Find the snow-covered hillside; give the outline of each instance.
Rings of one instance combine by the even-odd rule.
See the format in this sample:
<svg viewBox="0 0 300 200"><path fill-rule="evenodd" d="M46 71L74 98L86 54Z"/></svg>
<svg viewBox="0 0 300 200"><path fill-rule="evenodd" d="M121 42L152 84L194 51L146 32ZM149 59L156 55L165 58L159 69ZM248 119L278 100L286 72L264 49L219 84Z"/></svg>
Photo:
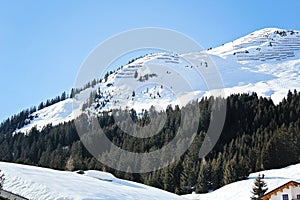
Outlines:
<svg viewBox="0 0 300 200"><path fill-rule="evenodd" d="M271 97L274 102L277 103L282 100L282 98L286 96L288 90L300 89L299 79L300 75L300 31L290 31L273 28L266 28L252 33L246 36L206 52L213 57L218 66L221 70L227 69L227 72L223 73L221 72L225 87L226 94L256 91L260 96ZM252 77L244 76L244 80L238 83L233 81L236 77L234 71L230 77L231 72L229 70L235 71L238 68L243 69L248 72L255 72L257 78L252 79Z"/></svg>
<svg viewBox="0 0 300 200"><path fill-rule="evenodd" d="M116 200L131 199L156 200L154 199L164 200L168 199L173 200L179 199L204 200L220 199L225 200L237 199L242 200L248 200L252 196L251 191L255 178L260 174L264 174L268 189L270 191L292 180L300 182L300 164L293 165L280 169L269 170L253 173L249 175L249 179L233 183L225 186L215 191L204 194L192 194L180 196L158 189L141 184L129 181L119 179L108 173L94 170L87 171L82 175L73 172L59 171L50 169L11 163L0 162L0 169L5 173L6 181L5 179L4 189L31 199L41 199L45 200L50 199L101 199Z"/></svg>
<svg viewBox="0 0 300 200"><path fill-rule="evenodd" d="M32 118L32 120L28 119L29 123L19 130L14 131L17 132L21 132L26 133L30 131L33 127L35 127L39 130L40 130L47 125L52 124L52 126L55 126L61 123L67 122L73 119L74 119L72 112L72 98L71 100L70 98L52 105L44 108L38 111L31 114Z"/></svg>
<svg viewBox="0 0 300 200"><path fill-rule="evenodd" d="M40 200L49 200L60 199L69 200L73 199L80 200L78 199L103 200L135 200L133 199L142 200L164 200L168 199L173 200L183 200L184 198L168 192L138 183L119 179L108 173L94 170L85 172L85 174L81 175L74 172L58 171L50 169L18 164L10 163L0 162L0 169L5 173L5 178L4 189L6 190L33 200L37 199Z"/></svg>
<svg viewBox="0 0 300 200"><path fill-rule="evenodd" d="M197 99L203 96L210 96L215 89L223 88L226 96L236 93L255 92L260 96L269 97L276 103L280 102L286 95L289 90L300 89L300 33L297 31L289 31L272 28L268 28L256 31L246 36L213 49L205 51L188 53L183 55L179 55L172 53L160 53L148 55L122 67L102 80L94 86L81 91L74 99L68 99L43 109L31 115L35 117L26 126L17 131L22 132L26 132L35 126L40 129L47 124L51 123L54 125L74 119L78 114L80 109L84 103L90 101L90 93L94 92L93 100L84 111L92 114L96 114L104 110L109 110L115 108L131 109L132 108L140 112L144 109L150 109L151 105L158 109L164 109L169 105L183 105L194 99ZM223 84L212 85L216 82L216 73L220 74ZM195 59L198 62L192 63L188 62Z"/></svg>
<svg viewBox="0 0 300 200"><path fill-rule="evenodd" d="M187 198L193 200L210 200L215 199L230 200L234 199L243 200L249 200L252 195L251 191L254 184L254 181L258 174L265 174L265 180L264 180L267 184L268 190L267 192L272 190L292 180L297 181L295 182L300 182L300 164L296 164L291 166L280 169L269 170L253 173L249 175L249 179L233 183L225 186L217 190L210 193L204 194L195 194L183 195Z"/></svg>

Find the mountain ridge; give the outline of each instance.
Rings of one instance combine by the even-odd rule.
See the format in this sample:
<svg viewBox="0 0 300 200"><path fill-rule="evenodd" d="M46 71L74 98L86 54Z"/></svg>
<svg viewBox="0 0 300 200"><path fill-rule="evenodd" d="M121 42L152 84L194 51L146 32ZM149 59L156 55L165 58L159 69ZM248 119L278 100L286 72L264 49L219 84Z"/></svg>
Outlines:
<svg viewBox="0 0 300 200"><path fill-rule="evenodd" d="M300 75L300 36L299 31L290 31L274 28L265 28L249 34L243 37L215 48L198 52L194 52L181 55L166 52L153 54L137 59L120 68L103 79L95 85L82 91L72 100L68 99L48 107L43 111L37 111L31 115L35 117L27 124L15 132L27 132L32 128L36 126L39 130L44 126L48 124L56 125L62 123L72 120L80 113L84 103L86 108L85 112L96 114L103 111L108 111L112 109L135 109L139 114L145 109L149 110L153 106L157 109L163 110L170 105L178 105L182 106L194 99L198 99L204 96L210 96L212 92L206 82L205 77L200 77L212 68L210 67L216 67L223 81L223 88L218 88L224 90L225 96L238 93L249 93L256 92L259 96L270 97L276 103L280 102L289 90L300 89L298 82ZM181 57L188 56L191 58L199 61L199 66L194 66L190 63ZM94 92L93 100L88 103L91 92ZM187 81L189 85L183 87L181 83ZM69 107L60 113L60 107ZM58 110L59 112L55 114L54 110ZM73 103L73 108L69 105ZM139 85L136 90L136 85Z"/></svg>

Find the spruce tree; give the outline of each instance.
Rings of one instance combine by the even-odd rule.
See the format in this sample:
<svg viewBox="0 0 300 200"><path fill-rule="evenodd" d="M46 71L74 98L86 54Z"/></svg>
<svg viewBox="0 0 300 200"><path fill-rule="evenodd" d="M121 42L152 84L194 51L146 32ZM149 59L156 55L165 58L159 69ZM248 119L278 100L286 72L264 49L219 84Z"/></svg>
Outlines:
<svg viewBox="0 0 300 200"><path fill-rule="evenodd" d="M264 195L267 190L268 190L267 185L264 181L262 176L259 174L257 178L255 179L253 189L252 187L252 191L253 197L252 195L251 200L260 200L260 198Z"/></svg>

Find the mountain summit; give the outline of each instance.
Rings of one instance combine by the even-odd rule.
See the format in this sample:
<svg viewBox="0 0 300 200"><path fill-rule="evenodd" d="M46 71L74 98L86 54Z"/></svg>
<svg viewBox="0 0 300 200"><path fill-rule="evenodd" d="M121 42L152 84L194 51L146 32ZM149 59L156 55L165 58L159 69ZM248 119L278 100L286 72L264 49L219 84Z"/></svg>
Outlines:
<svg viewBox="0 0 300 200"><path fill-rule="evenodd" d="M300 35L299 31L278 29L276 28L267 28L260 30L256 31L246 36L224 45L220 47L216 48L211 51L212 53L220 56L225 58L231 55L235 55L238 61L242 62L265 61L270 61L274 60L279 61L294 57L295 57L295 51L300 50Z"/></svg>
<svg viewBox="0 0 300 200"><path fill-rule="evenodd" d="M146 109L148 110L152 108L163 110L169 105L184 105L193 100L206 96L210 96L215 89L222 89L225 95L256 92L259 96L270 97L276 103L282 100L289 90L300 89L299 81L300 77L300 31L271 28L266 28L252 33L239 39L225 44L219 47L199 52L193 52L182 55L164 52L145 56L133 61L111 73L107 73L103 79L77 92L75 96L37 111L29 116L27 125L21 128L16 132L26 132L35 126L40 129L49 124L56 125L74 119L77 115L75 111L82 111L93 114L114 109L134 109L139 113ZM208 84L215 81L216 73L222 78L222 85L214 86ZM184 58L198 61L192 64Z"/></svg>

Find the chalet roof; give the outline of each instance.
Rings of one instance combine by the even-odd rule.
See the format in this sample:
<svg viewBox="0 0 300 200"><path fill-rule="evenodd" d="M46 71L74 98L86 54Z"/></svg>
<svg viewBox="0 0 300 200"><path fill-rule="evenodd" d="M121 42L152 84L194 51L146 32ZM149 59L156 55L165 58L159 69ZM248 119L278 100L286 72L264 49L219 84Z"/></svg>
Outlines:
<svg viewBox="0 0 300 200"><path fill-rule="evenodd" d="M300 183L299 183L295 181L290 181L278 187L267 193L263 196L262 195L261 200L268 200L270 199L272 195L276 195L277 192L282 192L283 190L284 189L289 188L291 186L300 187Z"/></svg>

